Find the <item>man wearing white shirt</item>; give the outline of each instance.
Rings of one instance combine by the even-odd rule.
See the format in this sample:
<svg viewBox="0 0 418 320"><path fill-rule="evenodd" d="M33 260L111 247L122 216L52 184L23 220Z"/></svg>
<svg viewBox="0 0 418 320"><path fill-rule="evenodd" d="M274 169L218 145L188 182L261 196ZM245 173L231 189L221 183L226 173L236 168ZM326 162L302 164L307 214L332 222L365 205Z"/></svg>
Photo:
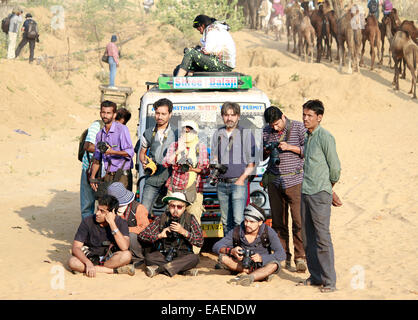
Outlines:
<svg viewBox="0 0 418 320"><path fill-rule="evenodd" d="M193 26L195 28L202 34L202 39L200 40L201 46L200 48L189 48L185 49L185 54L179 67L175 72L174 76L180 76L191 75L194 71L215 72L230 72L235 68L236 58L236 49L235 44L229 32L229 26L225 23L216 20L205 15L199 15L194 19Z"/></svg>

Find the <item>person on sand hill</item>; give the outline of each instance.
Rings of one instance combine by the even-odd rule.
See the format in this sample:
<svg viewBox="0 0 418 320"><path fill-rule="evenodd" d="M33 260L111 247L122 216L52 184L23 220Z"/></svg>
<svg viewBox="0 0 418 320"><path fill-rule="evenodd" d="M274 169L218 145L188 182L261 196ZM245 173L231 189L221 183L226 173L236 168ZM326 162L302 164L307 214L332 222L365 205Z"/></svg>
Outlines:
<svg viewBox="0 0 418 320"><path fill-rule="evenodd" d="M72 247L72 255L68 262L70 268L74 273L83 272L89 277L95 277L97 273L113 273L135 275L135 269L133 265L127 265L130 263L132 256L129 250L129 232L127 222L120 217L116 215L119 204L116 198L110 195L106 195L98 199L98 205L96 214L83 219L76 233Z"/></svg>
<svg viewBox="0 0 418 320"><path fill-rule="evenodd" d="M201 45L195 48L186 48L182 62L174 71L174 76L179 76L192 75L193 71L214 72L230 72L235 68L236 58L236 49L234 41L229 32L229 26L224 22L218 21L205 15L198 15L193 22L193 27L195 28L202 34Z"/></svg>
<svg viewBox="0 0 418 320"><path fill-rule="evenodd" d="M23 11L19 8L14 8L11 15L10 20L8 34L8 44L7 59L14 59L15 57L15 52L17 36L19 31L19 26L22 20L22 17L20 16Z"/></svg>
<svg viewBox="0 0 418 320"><path fill-rule="evenodd" d="M117 46L116 45L117 37L116 35L112 35L111 40L107 45L106 47L106 51L108 55L109 71L110 72L109 79L109 88L115 88L115 79L116 75L117 67L119 67L119 51Z"/></svg>
<svg viewBox="0 0 418 320"><path fill-rule="evenodd" d="M332 190L334 185L339 180L341 169L334 137L320 125L324 112L324 106L320 100L309 100L303 106L303 122L307 131L305 139L304 159L304 175L302 185L301 206L302 236L310 277L298 284L308 286L321 286L321 292L332 292L336 290L336 274L334 264L334 253L329 226L330 226L331 205L340 206L341 202Z"/></svg>
<svg viewBox="0 0 418 320"><path fill-rule="evenodd" d="M26 19L24 23L23 22L22 30L23 32L22 39L17 48L15 54L16 59L19 55L24 46L29 42L29 48L30 52L29 59L29 63L33 63L34 57L35 42L39 42L39 36L37 24L32 18L32 14L28 13L27 13L25 17Z"/></svg>

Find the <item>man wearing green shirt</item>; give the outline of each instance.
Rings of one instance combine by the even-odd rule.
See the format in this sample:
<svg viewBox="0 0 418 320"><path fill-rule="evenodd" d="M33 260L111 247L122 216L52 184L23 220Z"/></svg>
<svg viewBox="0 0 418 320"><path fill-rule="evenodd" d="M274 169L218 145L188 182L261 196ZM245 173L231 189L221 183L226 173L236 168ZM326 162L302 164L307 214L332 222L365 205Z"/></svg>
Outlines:
<svg viewBox="0 0 418 320"><path fill-rule="evenodd" d="M306 129L304 157L304 176L302 184L301 210L302 230L302 237L306 254L308 269L310 273L310 277L302 282L301 285L312 285L320 286L321 292L331 292L336 290L336 275L334 265L334 252L329 228L330 222L331 204L338 205L333 199L332 187L339 179L341 170L334 137L320 125L324 112L324 106L320 100L309 100L303 106L303 121Z"/></svg>

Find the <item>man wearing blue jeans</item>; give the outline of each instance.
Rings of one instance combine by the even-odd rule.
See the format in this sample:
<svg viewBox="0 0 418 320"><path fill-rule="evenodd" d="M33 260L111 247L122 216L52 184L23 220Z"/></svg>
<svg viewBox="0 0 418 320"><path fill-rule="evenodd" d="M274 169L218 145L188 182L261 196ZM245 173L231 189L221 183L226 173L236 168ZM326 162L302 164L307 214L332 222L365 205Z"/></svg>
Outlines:
<svg viewBox="0 0 418 320"><path fill-rule="evenodd" d="M96 119L90 126L85 140L84 147L85 152L84 153L82 161L82 169L80 185L80 206L82 219L89 216L94 214L95 210L95 197L94 192L87 180L87 171L89 167L90 163L93 159L93 154L95 150L95 142L97 134L104 125L102 121Z"/></svg>
<svg viewBox="0 0 418 320"><path fill-rule="evenodd" d="M106 49L107 53L109 57L108 56L109 70L110 75L109 78L109 87L114 87L115 85L116 70L119 65L119 51L115 43L117 39L116 35L112 35L111 40L112 41L107 44Z"/></svg>
<svg viewBox="0 0 418 320"><path fill-rule="evenodd" d="M157 166L156 172L152 175L146 178L144 188L142 194L142 199L141 203L145 206L149 213L152 214L153 205L158 195L162 192L171 173L171 168L165 168L163 165L164 158L170 145L177 140L177 130L171 126L169 122L171 118L173 107L172 101L163 98L156 101L153 106L155 111L155 115L156 126L146 129L141 139L141 147L139 155L139 159L145 169L148 162L147 156L155 162Z"/></svg>
<svg viewBox="0 0 418 320"><path fill-rule="evenodd" d="M221 114L225 126L220 128L216 131L212 141L211 163L226 165L229 169L223 174L219 175L217 187L218 198L220 203L221 217L225 235L236 226L240 225L244 218L244 210L247 204L248 190L248 179L255 167L255 139L250 130L242 128L238 124L240 117L240 106L236 103L230 102L226 102L222 105Z"/></svg>

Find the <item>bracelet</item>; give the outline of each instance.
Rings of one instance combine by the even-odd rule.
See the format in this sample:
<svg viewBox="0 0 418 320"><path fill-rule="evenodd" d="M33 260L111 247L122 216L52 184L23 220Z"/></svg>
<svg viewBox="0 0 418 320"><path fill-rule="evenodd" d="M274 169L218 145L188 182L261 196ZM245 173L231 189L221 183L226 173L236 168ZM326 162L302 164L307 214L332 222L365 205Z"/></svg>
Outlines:
<svg viewBox="0 0 418 320"><path fill-rule="evenodd" d="M231 251L232 249L228 247L227 246L226 250L225 250L227 255L230 256L231 256Z"/></svg>

